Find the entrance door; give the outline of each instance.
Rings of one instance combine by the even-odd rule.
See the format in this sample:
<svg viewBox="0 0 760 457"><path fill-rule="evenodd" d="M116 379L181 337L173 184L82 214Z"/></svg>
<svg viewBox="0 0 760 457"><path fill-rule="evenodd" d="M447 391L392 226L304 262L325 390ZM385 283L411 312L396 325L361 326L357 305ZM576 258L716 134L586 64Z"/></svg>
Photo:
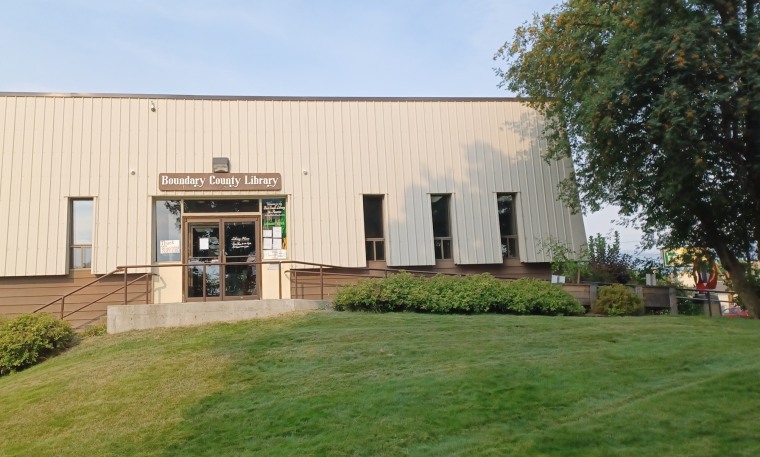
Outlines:
<svg viewBox="0 0 760 457"><path fill-rule="evenodd" d="M219 265L223 263L239 263L256 261L258 220L251 218L192 219L187 218L185 231L188 242L186 263L192 264L187 267L186 282L186 299L191 301L198 300L247 299L259 298L259 294L257 269L256 265Z"/></svg>

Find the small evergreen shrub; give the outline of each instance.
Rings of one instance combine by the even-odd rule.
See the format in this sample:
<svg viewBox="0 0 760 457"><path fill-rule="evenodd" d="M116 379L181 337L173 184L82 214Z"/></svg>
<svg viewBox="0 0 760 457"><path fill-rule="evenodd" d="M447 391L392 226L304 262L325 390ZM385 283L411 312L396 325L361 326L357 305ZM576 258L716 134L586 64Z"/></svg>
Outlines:
<svg viewBox="0 0 760 457"><path fill-rule="evenodd" d="M610 316L631 316L644 314L645 308L643 299L628 287L620 283L615 285L599 287L596 302L592 307L592 312Z"/></svg>
<svg viewBox="0 0 760 457"><path fill-rule="evenodd" d="M75 340L76 336L70 324L47 314L24 314L17 317L0 325L0 375L20 370L35 364L53 355L70 346Z"/></svg>

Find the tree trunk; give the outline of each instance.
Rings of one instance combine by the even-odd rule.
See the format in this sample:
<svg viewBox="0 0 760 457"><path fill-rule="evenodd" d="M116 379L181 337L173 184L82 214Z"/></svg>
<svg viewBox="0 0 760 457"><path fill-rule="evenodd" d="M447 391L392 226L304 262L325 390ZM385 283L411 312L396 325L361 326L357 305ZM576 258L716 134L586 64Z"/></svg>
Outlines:
<svg viewBox="0 0 760 457"><path fill-rule="evenodd" d="M717 242L715 248L717 253L723 266L728 273L734 290L741 298L742 302L747 308L751 316L756 319L760 318L760 296L747 277L745 268L733 252L723 242Z"/></svg>

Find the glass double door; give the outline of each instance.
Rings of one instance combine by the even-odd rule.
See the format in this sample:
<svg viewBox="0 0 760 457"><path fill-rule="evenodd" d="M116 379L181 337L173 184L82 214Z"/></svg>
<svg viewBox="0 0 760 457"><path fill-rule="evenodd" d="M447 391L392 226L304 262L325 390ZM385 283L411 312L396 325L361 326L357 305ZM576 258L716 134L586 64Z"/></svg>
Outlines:
<svg viewBox="0 0 760 457"><path fill-rule="evenodd" d="M185 229L187 244L185 251L187 255L186 261L188 265L185 280L186 299L190 301L199 300L247 299L260 298L257 265L225 265L231 263L256 262L259 219L249 218L186 218Z"/></svg>

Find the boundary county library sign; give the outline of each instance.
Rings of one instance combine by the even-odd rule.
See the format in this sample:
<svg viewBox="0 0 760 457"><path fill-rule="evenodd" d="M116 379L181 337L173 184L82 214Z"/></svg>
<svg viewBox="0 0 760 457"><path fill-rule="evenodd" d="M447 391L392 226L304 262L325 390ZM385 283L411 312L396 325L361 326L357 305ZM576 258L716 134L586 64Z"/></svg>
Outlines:
<svg viewBox="0 0 760 457"><path fill-rule="evenodd" d="M281 174L277 173L218 173L214 174L204 173L160 173L158 187L161 191L277 191L282 189Z"/></svg>

